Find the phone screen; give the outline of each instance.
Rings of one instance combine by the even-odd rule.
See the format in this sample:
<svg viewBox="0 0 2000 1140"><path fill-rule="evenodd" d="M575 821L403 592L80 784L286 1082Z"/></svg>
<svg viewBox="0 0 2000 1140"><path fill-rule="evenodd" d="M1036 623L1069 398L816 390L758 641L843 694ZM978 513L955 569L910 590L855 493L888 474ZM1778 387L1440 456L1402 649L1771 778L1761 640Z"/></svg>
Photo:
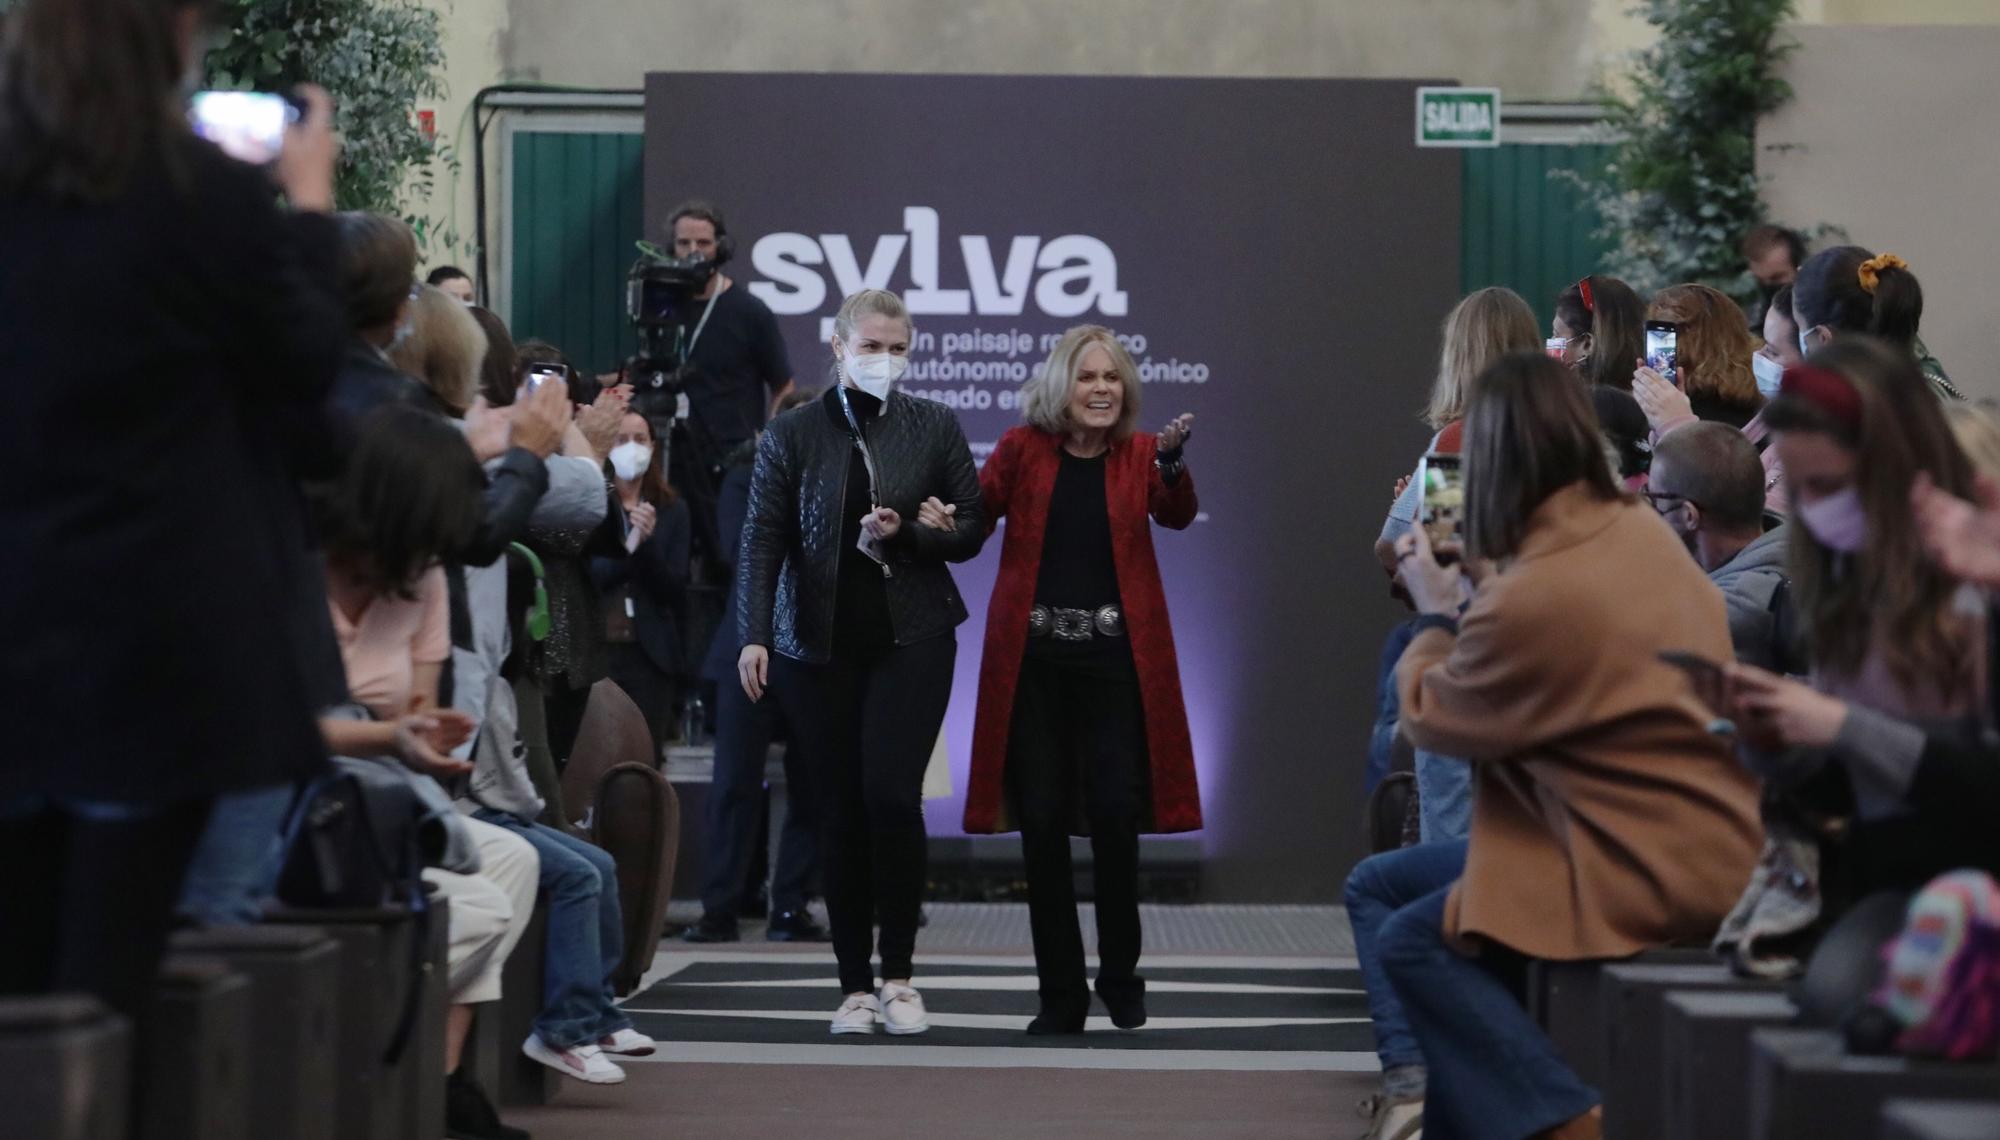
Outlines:
<svg viewBox="0 0 2000 1140"><path fill-rule="evenodd" d="M527 392L532 393L545 381L552 379L559 380L566 379L567 372L561 365L537 365L530 368L526 375L524 385Z"/></svg>
<svg viewBox="0 0 2000 1140"><path fill-rule="evenodd" d="M1669 382L1678 386L1677 363L1677 326L1670 323L1648 321L1645 327L1645 357L1647 365L1660 373Z"/></svg>
<svg viewBox="0 0 2000 1140"><path fill-rule="evenodd" d="M1431 453L1425 456L1420 467L1421 497L1419 521L1425 528L1433 548L1449 543L1463 543L1464 491L1463 476L1460 458L1457 454Z"/></svg>
<svg viewBox="0 0 2000 1140"><path fill-rule="evenodd" d="M190 110L190 122L197 135L214 143L228 155L246 163L263 165L274 161L282 152L286 129L298 118L297 109L283 95L240 91L204 91L194 95Z"/></svg>

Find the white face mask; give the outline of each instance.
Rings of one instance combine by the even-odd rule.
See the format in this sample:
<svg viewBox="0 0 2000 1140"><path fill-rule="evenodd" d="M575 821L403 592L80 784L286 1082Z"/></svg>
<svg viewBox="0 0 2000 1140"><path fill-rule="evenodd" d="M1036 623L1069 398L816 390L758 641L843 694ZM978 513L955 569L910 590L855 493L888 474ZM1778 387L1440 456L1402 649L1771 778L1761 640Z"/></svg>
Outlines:
<svg viewBox="0 0 2000 1140"><path fill-rule="evenodd" d="M609 459L618 478L628 482L636 481L649 469L652 459L652 447L640 442L632 441L617 445L610 452Z"/></svg>
<svg viewBox="0 0 2000 1140"><path fill-rule="evenodd" d="M909 362L907 357L883 353L864 355L850 355L844 359L844 371L855 387L879 400L887 401L894 384L906 373Z"/></svg>
<svg viewBox="0 0 2000 1140"><path fill-rule="evenodd" d="M1801 329L1798 335L1800 348L1802 356L1810 356L1814 349L1810 336L1812 329Z"/></svg>
<svg viewBox="0 0 2000 1140"><path fill-rule="evenodd" d="M1785 367L1773 358L1760 354L1753 355L1752 362L1756 385L1759 391L1767 400L1776 398L1780 390Z"/></svg>

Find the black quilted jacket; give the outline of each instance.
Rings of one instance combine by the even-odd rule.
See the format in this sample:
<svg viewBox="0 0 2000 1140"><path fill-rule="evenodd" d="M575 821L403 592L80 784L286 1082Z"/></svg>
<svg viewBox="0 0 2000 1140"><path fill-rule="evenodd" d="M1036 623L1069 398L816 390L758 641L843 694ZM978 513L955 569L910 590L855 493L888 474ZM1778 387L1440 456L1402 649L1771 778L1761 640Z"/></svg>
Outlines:
<svg viewBox="0 0 2000 1140"><path fill-rule="evenodd" d="M762 645L793 659L819 664L830 658L843 524L842 512L853 437L836 405L824 400L789 411L771 423L759 446L739 552L739 624L743 645ZM903 525L888 547L891 574L886 581L895 644L907 645L947 632L965 620L968 612L945 564L974 558L984 544L986 529L977 471L955 414L941 404L893 392L879 415L863 422L877 468L882 503L902 515ZM919 505L931 495L956 506L954 531L937 531L916 523Z"/></svg>

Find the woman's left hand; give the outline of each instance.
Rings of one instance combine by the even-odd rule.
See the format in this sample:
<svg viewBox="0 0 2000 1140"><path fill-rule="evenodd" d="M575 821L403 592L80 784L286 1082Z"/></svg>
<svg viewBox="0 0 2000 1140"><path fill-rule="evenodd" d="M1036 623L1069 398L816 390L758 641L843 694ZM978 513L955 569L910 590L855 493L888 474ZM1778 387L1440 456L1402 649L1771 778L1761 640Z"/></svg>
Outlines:
<svg viewBox="0 0 2000 1140"><path fill-rule="evenodd" d="M873 538L885 542L893 538L899 533L902 521L898 513L891 508L881 507L862 517L861 523L863 530Z"/></svg>
<svg viewBox="0 0 2000 1140"><path fill-rule="evenodd" d="M1190 440L1194 418L1193 413L1184 413L1168 423L1157 436L1157 449L1159 453L1166 454L1181 449Z"/></svg>
<svg viewBox="0 0 2000 1140"><path fill-rule="evenodd" d="M1417 525L1397 540L1398 576L1420 614L1452 616L1457 613L1464 597L1464 580L1460 565L1439 566L1423 526Z"/></svg>
<svg viewBox="0 0 2000 1140"><path fill-rule="evenodd" d="M1787 747L1828 748L1835 742L1847 716L1847 704L1801 683L1752 666L1733 664L1726 669L1733 718L1749 725L1757 735L1767 735Z"/></svg>
<svg viewBox="0 0 2000 1140"><path fill-rule="evenodd" d="M1656 432L1664 425L1693 416L1692 403L1683 391L1665 379L1661 373L1650 367L1642 366L1634 373L1633 394Z"/></svg>

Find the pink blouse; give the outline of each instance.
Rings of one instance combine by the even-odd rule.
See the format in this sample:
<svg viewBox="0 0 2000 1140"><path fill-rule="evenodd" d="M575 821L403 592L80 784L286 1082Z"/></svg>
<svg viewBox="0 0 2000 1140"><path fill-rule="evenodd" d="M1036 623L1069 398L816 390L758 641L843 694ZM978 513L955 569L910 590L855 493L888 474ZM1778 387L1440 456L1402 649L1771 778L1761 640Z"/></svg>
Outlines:
<svg viewBox="0 0 2000 1140"><path fill-rule="evenodd" d="M375 599L364 609L358 621L350 622L337 603L329 596L329 608L343 660L351 698L387 721L409 713L416 666L440 664L450 657L449 611L446 580L441 566L433 566L420 577L415 601L392 595Z"/></svg>

